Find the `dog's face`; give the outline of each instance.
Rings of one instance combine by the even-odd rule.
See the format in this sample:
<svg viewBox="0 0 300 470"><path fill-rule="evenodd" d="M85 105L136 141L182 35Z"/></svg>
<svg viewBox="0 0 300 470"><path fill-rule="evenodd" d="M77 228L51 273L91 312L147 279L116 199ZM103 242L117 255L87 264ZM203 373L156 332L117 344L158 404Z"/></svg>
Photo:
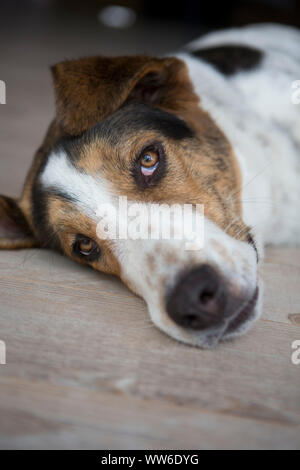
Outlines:
<svg viewBox="0 0 300 470"><path fill-rule="evenodd" d="M108 59L94 58L62 63L53 68L58 113L37 155L27 178L22 198L17 202L4 196L0 198L0 248L7 249L40 246L56 248L77 261L91 266L95 269L119 276L128 287L145 299L153 322L164 331L180 341L204 347L213 346L223 339L243 333L259 313L259 298L257 274L257 253L249 228L242 222L239 172L231 146L209 115L202 110L191 84L184 63L175 58L155 59L145 57ZM162 208L191 206L194 217L199 218L198 203L204 206L203 237L196 233L193 242L195 250L187 249L188 235L165 238L154 236L141 239L131 235L107 237L99 209L105 208L106 223L114 226L116 219L126 221L135 203L145 214L145 228L148 235L154 233L163 217L152 217ZM175 233L183 220L171 215L168 219L170 232ZM125 195L128 203L126 212L120 201Z"/></svg>

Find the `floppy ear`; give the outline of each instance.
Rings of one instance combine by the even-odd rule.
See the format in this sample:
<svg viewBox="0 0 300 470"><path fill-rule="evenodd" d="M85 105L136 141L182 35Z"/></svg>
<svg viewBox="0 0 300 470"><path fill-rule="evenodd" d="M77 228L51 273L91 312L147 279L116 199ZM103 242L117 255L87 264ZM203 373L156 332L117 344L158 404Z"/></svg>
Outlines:
<svg viewBox="0 0 300 470"><path fill-rule="evenodd" d="M98 122L114 112L126 101L130 99L137 99L143 102L172 111L177 111L186 106L191 101L198 101L189 78L187 69L183 61L172 57L160 59L143 56L109 58L105 57L94 57L62 62L52 67L52 72L56 98L57 121L65 133L71 135L77 135L92 127Z"/></svg>
<svg viewBox="0 0 300 470"><path fill-rule="evenodd" d="M38 242L36 240L21 209L16 201L12 198L0 195L0 249L7 249L5 250L28 248L38 246Z"/></svg>

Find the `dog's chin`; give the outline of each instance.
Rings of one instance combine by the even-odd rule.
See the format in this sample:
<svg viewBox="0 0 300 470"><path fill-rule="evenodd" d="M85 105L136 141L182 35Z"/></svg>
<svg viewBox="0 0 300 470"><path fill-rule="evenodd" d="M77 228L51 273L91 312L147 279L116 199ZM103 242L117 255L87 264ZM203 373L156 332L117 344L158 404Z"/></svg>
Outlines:
<svg viewBox="0 0 300 470"><path fill-rule="evenodd" d="M220 326L203 331L196 331L180 328L164 315L165 321L161 321L161 314L158 317L156 309L149 308L150 315L155 325L167 335L180 342L204 349L212 349L218 347L221 343L242 335L249 331L255 321L260 317L262 310L263 286L261 281L251 298L238 314L231 320L220 327Z"/></svg>

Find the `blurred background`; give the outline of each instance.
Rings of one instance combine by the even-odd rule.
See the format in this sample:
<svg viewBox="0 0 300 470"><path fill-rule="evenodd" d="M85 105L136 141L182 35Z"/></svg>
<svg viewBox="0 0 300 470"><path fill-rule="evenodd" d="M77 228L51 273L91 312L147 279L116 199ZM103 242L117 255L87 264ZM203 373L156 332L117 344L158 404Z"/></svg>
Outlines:
<svg viewBox="0 0 300 470"><path fill-rule="evenodd" d="M0 183L1 191L13 195L19 192L24 178L24 174L54 112L54 106L49 65L64 59L96 54L109 55L136 54L162 54L176 50L189 41L210 30L259 22L276 22L300 26L300 2L296 0L247 0L241 1L229 0L221 2L198 0L173 1L129 0L104 1L100 0L1 0L0 12L0 80L5 80L7 97L5 106L0 105ZM22 156L18 154L22 147Z"/></svg>

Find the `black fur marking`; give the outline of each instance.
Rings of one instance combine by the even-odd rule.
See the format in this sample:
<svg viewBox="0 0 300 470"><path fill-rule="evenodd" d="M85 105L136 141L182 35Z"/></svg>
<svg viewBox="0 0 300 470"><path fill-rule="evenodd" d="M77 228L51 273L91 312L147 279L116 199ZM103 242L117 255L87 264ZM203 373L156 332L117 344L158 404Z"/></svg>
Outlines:
<svg viewBox="0 0 300 470"><path fill-rule="evenodd" d="M99 138L105 139L113 146L120 145L121 139L138 133L142 131L156 131L163 141L163 137L170 138L174 140L180 140L194 138L194 133L183 120L172 114L142 103L135 102L126 105L120 109L113 115L100 122L95 126L78 137L63 137L57 144L57 148L62 147L72 162L75 163L81 154L82 147L89 144Z"/></svg>
<svg viewBox="0 0 300 470"><path fill-rule="evenodd" d="M47 248L61 250L59 239L56 233L54 232L49 223L48 208L48 191L47 193L37 181L33 186L32 193L32 201L33 203L32 208L32 212L34 225L38 235L38 238L43 248Z"/></svg>
<svg viewBox="0 0 300 470"><path fill-rule="evenodd" d="M69 195L60 190L48 188L46 191L37 180L33 187L32 192L33 222L38 234L38 237L42 247L46 248L55 249L62 252L59 239L57 235L52 228L49 223L48 206L48 197L52 195L62 198L70 202L74 202L74 199ZM39 171L39 176L41 173Z"/></svg>
<svg viewBox="0 0 300 470"><path fill-rule="evenodd" d="M257 67L262 60L263 54L259 49L253 47L242 45L223 45L221 46L213 46L193 51L189 51L190 54L214 66L218 71L227 76L230 76L240 71L251 70Z"/></svg>
<svg viewBox="0 0 300 470"><path fill-rule="evenodd" d="M57 249L58 251L62 251L60 242L58 236L53 230L49 223L48 208L48 196L50 192L42 188L39 179L48 161L49 156L51 152L45 155L40 164L34 179L31 193L32 207L32 213L33 223L40 243L43 248ZM42 148L40 150L42 153Z"/></svg>
<svg viewBox="0 0 300 470"><path fill-rule="evenodd" d="M258 251L256 245L256 244L251 234L249 232L247 235L247 241L254 249L256 254L257 264L259 261Z"/></svg>
<svg viewBox="0 0 300 470"><path fill-rule="evenodd" d="M152 130L158 132L163 137L170 138L174 140L179 140L188 139L194 137L194 132L190 129L186 123L175 115L142 103L134 102L124 106L112 116L103 121L90 131L91 133L102 134L113 144L117 144L120 140L120 136L124 135L130 135L143 130L147 131Z"/></svg>
<svg viewBox="0 0 300 470"><path fill-rule="evenodd" d="M69 202L76 203L74 202L78 202L78 199L71 196L65 192L61 190L55 189L57 188L53 189L50 188L47 193L63 199Z"/></svg>

